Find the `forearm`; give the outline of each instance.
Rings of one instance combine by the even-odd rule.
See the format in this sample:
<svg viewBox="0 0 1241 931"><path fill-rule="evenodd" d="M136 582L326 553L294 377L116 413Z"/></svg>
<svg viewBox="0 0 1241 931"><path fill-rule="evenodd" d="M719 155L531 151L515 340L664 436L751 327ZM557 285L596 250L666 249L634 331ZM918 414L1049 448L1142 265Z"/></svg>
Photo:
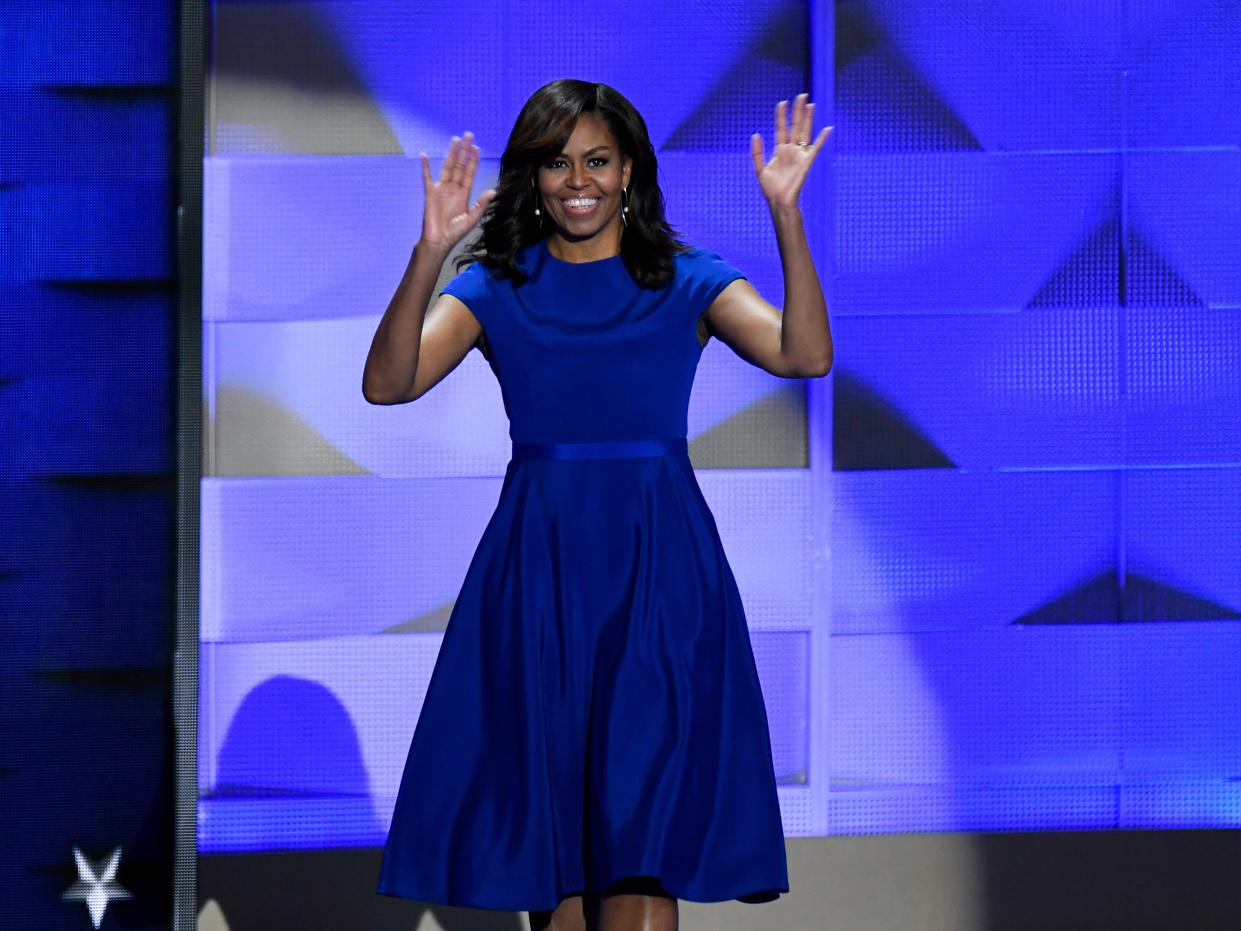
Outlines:
<svg viewBox="0 0 1241 931"><path fill-rule="evenodd" d="M801 373L803 377L826 374L833 362L833 346L826 303L809 248L800 208L772 206L771 210L782 265L784 284L784 304L781 325L781 352L791 372Z"/></svg>
<svg viewBox="0 0 1241 931"><path fill-rule="evenodd" d="M398 403L409 395L413 387L418 364L422 327L435 284L448 254L419 241L415 246L404 274L379 324L371 344L363 374L363 394L370 403Z"/></svg>

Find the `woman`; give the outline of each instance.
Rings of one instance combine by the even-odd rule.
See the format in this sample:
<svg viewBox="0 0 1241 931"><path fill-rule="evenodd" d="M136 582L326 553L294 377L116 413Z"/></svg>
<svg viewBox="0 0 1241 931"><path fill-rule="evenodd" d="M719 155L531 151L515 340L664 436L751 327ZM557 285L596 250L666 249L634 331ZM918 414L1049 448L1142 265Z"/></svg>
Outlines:
<svg viewBox="0 0 1241 931"><path fill-rule="evenodd" d="M404 403L421 397L478 345L500 381L513 447L498 501L455 601L411 745L385 849L378 892L424 901L531 912L532 928L675 929L678 900L768 902L789 889L765 711L739 594L686 451L687 407L697 361L712 334L750 362L783 377L820 377L831 367L832 346L825 305L797 205L798 193L829 128L812 141L813 105L799 95L789 120L785 101L777 105L775 157L766 163L760 135L751 139L755 171L775 225L785 278L784 312L767 303L734 268L717 255L679 243L666 222L652 145L640 114L607 85L561 79L538 90L522 108L502 158L498 186L469 201L479 150L469 133L453 141L436 183L422 155L426 202L421 238L369 351L362 390L372 404ZM423 315L448 252L482 219L481 235L459 265L465 265Z"/></svg>

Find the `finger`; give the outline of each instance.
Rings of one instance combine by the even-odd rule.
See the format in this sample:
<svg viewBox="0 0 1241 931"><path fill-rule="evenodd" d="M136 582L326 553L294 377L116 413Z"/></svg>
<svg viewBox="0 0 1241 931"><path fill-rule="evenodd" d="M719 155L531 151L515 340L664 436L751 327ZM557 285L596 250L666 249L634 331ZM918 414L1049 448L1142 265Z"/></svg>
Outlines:
<svg viewBox="0 0 1241 931"><path fill-rule="evenodd" d="M806 100L808 95L804 93L796 96L794 103L792 121L791 141L799 143L807 139L804 128L804 116Z"/></svg>
<svg viewBox="0 0 1241 931"><path fill-rule="evenodd" d="M469 223L471 227L476 224L492 201L496 195L496 189L492 188L483 192L469 211Z"/></svg>
<svg viewBox="0 0 1241 931"><path fill-rule="evenodd" d="M761 173L765 164L763 139L760 134L754 133L751 138L752 155L754 162L756 173Z"/></svg>
<svg viewBox="0 0 1241 931"><path fill-rule="evenodd" d="M466 132L460 139L454 154L451 179L453 184L461 184L464 177L464 171L471 143L470 138L470 133Z"/></svg>
<svg viewBox="0 0 1241 931"><path fill-rule="evenodd" d="M472 131L467 131L463 134L461 146L458 151L456 183L468 186L468 180L471 174L470 167L474 148Z"/></svg>
<svg viewBox="0 0 1241 931"><path fill-rule="evenodd" d="M809 141L812 137L813 127L814 103L808 102L805 109L803 129L801 139Z"/></svg>
<svg viewBox="0 0 1241 931"><path fill-rule="evenodd" d="M831 126L826 126L821 131L811 147L812 153L816 153L823 145L833 129Z"/></svg>
<svg viewBox="0 0 1241 931"><path fill-rule="evenodd" d="M468 189L472 188L473 183L479 158L479 146L472 144L469 151L465 168L463 184Z"/></svg>
<svg viewBox="0 0 1241 931"><path fill-rule="evenodd" d="M454 168L457 150L461 139L457 136L453 136L448 150L442 162L440 178L440 183L451 182Z"/></svg>
<svg viewBox="0 0 1241 931"><path fill-rule="evenodd" d="M784 144L788 142L788 133L786 120L787 106L787 100L782 100L777 104L775 117L776 127L776 145Z"/></svg>
<svg viewBox="0 0 1241 931"><path fill-rule="evenodd" d="M469 142L467 138L461 137L456 137L457 143L452 153L449 179L450 183L460 185L463 173L463 162L468 151Z"/></svg>
<svg viewBox="0 0 1241 931"><path fill-rule="evenodd" d="M422 168L422 173L424 184L424 192L428 192L431 190L433 183L431 175L429 156L424 152L420 156Z"/></svg>

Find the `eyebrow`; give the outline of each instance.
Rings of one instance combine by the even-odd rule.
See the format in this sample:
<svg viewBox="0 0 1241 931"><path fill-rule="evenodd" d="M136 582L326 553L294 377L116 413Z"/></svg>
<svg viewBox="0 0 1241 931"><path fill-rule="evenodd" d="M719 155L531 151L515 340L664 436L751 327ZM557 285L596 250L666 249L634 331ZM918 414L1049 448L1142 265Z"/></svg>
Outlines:
<svg viewBox="0 0 1241 931"><path fill-rule="evenodd" d="M602 150L605 151L610 151L610 146L605 145L602 145L591 148L584 154L588 156L595 152ZM566 154L563 150L560 154L562 156Z"/></svg>

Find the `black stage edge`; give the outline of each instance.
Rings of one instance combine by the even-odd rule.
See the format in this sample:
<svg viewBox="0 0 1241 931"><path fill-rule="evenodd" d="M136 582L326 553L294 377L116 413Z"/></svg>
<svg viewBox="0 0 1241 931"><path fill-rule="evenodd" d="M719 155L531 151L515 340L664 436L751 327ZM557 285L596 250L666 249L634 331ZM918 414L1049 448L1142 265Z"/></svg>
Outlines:
<svg viewBox="0 0 1241 931"><path fill-rule="evenodd" d="M957 926L957 931L980 929L1204 929L1241 927L1241 884L1236 877L1241 858L1241 831L1106 831L800 838L788 840L791 892L777 904L714 906L720 927L812 928L828 931L888 927L884 899L921 898L931 912L936 908L931 865L948 846L968 845L976 865L962 881L973 884L975 905L970 923ZM426 906L373 894L380 863L379 847L328 851L208 856L199 863L199 906L214 899L232 929L291 927L391 929L416 929ZM435 919L448 931L514 931L521 926L516 914L434 906ZM923 927L954 927L943 909ZM682 912L686 931L708 927L700 921L688 921ZM925 886L920 886L919 862L928 865ZM878 895L867 895L866 885L880 890Z"/></svg>
<svg viewBox="0 0 1241 931"><path fill-rule="evenodd" d="M203 197L205 19L204 0L182 0L178 5L177 67L178 95L176 154L176 256L178 279L176 418L177 493L176 612L173 658L173 713L176 792L173 863L173 931L193 931L197 925L197 775L200 494L203 402L201 360L202 201Z"/></svg>

